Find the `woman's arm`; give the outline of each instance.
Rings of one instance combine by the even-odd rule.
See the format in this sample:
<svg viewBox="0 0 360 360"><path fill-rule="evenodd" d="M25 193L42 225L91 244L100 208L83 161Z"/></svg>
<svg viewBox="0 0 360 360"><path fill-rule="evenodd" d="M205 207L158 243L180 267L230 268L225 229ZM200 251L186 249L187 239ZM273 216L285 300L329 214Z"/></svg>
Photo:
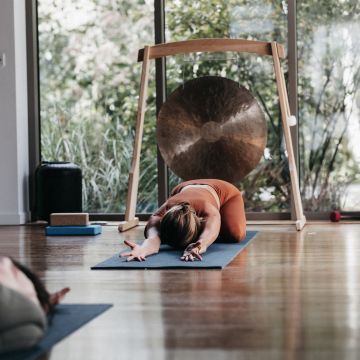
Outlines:
<svg viewBox="0 0 360 360"><path fill-rule="evenodd" d="M138 260L138 261L142 261L146 260L146 257L150 255L154 254L158 252L160 247L160 238L149 238L144 241L143 244L139 245L132 241L126 240L124 240L124 243L130 247L132 251L125 252L120 254L121 257L127 257L127 261Z"/></svg>
<svg viewBox="0 0 360 360"><path fill-rule="evenodd" d="M219 211L215 207L211 207L206 213L204 217L205 222L204 227L198 239L195 243L191 243L185 250L181 258L182 260L187 261L192 261L196 259L202 260L201 254L205 253L207 249L217 238L219 234L221 225L221 219Z"/></svg>
<svg viewBox="0 0 360 360"><path fill-rule="evenodd" d="M200 254L204 253L207 249L217 238L219 234L221 225L221 220L220 213L216 210L210 214L205 218L205 222L203 230L201 233L197 242L200 243Z"/></svg>
<svg viewBox="0 0 360 360"><path fill-rule="evenodd" d="M125 252L120 254L121 257L127 257L127 261L136 260L140 261L144 261L147 256L158 253L161 243L158 230L160 222L161 217L154 215L152 215L145 229L145 239L141 245L139 245L132 241L126 240L123 242L131 248L131 251Z"/></svg>
<svg viewBox="0 0 360 360"><path fill-rule="evenodd" d="M150 255L158 252L160 247L161 242L159 234L159 230L158 230L161 218L157 216L151 216L153 217L152 221L152 225L147 228L147 231L146 238L143 242L141 246L144 250L145 248L148 253L148 255Z"/></svg>

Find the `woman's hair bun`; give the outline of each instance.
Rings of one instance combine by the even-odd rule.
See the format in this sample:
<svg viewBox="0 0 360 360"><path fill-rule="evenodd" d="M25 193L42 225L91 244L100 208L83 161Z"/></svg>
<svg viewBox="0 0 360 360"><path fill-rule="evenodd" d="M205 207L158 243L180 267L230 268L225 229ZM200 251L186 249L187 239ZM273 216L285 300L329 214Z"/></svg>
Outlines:
<svg viewBox="0 0 360 360"><path fill-rule="evenodd" d="M185 212L187 212L189 210L190 206L190 204L186 202L181 203L179 205L181 206L181 210Z"/></svg>

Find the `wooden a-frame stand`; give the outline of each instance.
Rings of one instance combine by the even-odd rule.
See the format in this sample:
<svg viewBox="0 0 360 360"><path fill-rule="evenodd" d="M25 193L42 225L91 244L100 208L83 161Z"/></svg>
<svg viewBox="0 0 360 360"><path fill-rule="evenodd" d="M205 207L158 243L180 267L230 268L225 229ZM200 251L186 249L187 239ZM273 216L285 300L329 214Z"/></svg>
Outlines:
<svg viewBox="0 0 360 360"><path fill-rule="evenodd" d="M201 39L161 44L151 46L145 46L144 49L140 49L138 55L138 61L142 63L142 69L134 145L133 154L128 184L128 192L125 216L125 221L120 223L118 229L122 232L134 227L138 225L139 220L135 215L139 182L140 154L143 131L144 119L146 104L149 70L149 60L174 55L198 52L239 52L252 53L265 56L272 56L280 105L282 124L288 158L291 183L291 191L296 217L295 224L297 230L301 230L304 226L306 222L302 207L297 170L293 149L290 130L290 121L294 119L290 112L287 92L283 73L281 68L280 59L285 57L283 46L275 42L266 42L237 39Z"/></svg>

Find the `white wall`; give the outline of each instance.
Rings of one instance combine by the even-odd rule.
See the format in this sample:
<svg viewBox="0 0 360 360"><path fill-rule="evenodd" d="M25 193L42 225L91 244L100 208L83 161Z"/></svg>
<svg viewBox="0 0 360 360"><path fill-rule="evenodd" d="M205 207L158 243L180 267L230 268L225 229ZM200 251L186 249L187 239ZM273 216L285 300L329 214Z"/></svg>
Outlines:
<svg viewBox="0 0 360 360"><path fill-rule="evenodd" d="M6 53L6 66L0 68L0 225L20 224L26 222L29 217L28 192L28 130L27 107L27 84L26 41L25 0L0 0L0 53Z"/></svg>

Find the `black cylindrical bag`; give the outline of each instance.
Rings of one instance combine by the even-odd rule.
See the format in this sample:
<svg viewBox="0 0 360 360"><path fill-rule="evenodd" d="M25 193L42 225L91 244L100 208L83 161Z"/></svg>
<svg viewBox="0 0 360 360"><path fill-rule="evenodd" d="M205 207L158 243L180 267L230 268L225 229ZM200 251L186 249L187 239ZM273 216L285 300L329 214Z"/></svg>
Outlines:
<svg viewBox="0 0 360 360"><path fill-rule="evenodd" d="M43 161L37 168L35 172L36 196L35 208L36 218L39 220L44 220L49 221L49 217L51 213L74 212L82 212L82 173L80 167L70 162L49 162Z"/></svg>

